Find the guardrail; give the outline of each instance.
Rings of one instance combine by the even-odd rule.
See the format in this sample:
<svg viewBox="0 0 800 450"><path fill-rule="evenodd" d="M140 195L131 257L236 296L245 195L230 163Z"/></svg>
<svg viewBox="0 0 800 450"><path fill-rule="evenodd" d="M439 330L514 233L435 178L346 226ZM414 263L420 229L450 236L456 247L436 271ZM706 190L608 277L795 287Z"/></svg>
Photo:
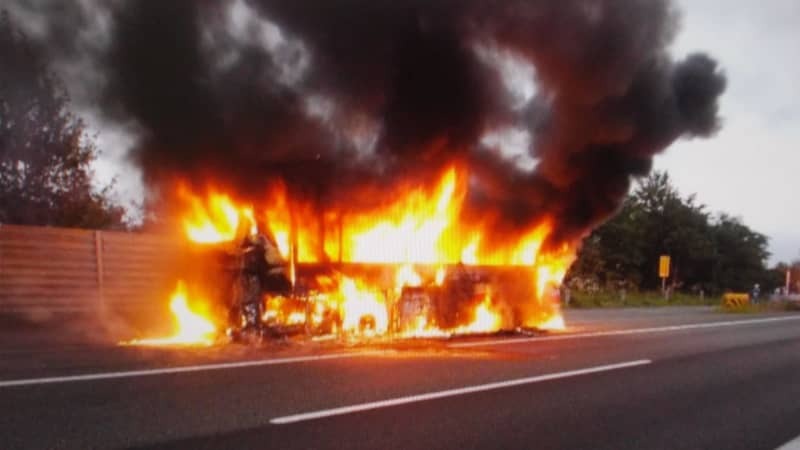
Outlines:
<svg viewBox="0 0 800 450"><path fill-rule="evenodd" d="M163 303L164 294L174 287L176 263L183 255L180 245L164 236L140 233L7 225L0 225L0 312L9 313L43 309L55 312L80 312L116 309L129 309Z"/></svg>

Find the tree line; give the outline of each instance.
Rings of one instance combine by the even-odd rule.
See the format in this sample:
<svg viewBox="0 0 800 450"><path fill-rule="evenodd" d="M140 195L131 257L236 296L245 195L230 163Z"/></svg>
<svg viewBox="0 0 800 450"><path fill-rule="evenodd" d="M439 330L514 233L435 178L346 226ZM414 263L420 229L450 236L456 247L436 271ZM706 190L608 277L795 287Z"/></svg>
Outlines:
<svg viewBox="0 0 800 450"><path fill-rule="evenodd" d="M682 197L671 182L668 173L656 171L638 182L616 216L592 232L584 241L577 260L570 269L567 280L569 286L585 291L610 290L656 290L661 288L658 266L660 255L669 255L671 260L669 287L684 291L714 295L729 291L749 291L758 283L762 292L770 292L783 285L787 264L772 268L768 268L768 237L751 229L739 219L723 213L714 215L692 195ZM795 266L800 273L800 263Z"/></svg>

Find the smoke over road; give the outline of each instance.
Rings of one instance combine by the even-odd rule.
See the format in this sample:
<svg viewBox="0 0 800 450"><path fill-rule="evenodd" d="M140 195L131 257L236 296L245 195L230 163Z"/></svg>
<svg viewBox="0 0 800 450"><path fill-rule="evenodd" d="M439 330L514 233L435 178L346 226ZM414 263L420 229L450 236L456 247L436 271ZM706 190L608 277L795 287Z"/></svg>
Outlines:
<svg viewBox="0 0 800 450"><path fill-rule="evenodd" d="M259 197L268 178L281 175L293 191L332 202L348 198L350 185L381 185L417 177L422 181L453 161L469 166L471 176L466 214L499 213L508 228L523 227L549 216L558 224L549 246L575 240L615 211L627 193L632 177L648 174L653 156L681 137L709 136L719 127L718 100L727 83L714 59L700 52L674 62L667 50L679 27L679 14L668 0L525 1L429 0L343 0L324 2L284 0L165 2L93 2L84 0L69 6L47 2L25 2L10 9L68 71L68 82L81 102L96 105L104 119L131 125L138 138L130 156L142 169L150 186L159 187L179 177L204 183L210 179L245 196Z"/></svg>

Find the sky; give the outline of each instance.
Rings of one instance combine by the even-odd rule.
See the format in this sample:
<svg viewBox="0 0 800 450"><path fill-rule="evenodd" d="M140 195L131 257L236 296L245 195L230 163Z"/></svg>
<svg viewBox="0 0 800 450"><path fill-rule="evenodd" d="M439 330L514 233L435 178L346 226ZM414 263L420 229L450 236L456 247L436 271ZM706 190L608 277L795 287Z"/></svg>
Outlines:
<svg viewBox="0 0 800 450"><path fill-rule="evenodd" d="M800 77L800 61L796 56L800 39L800 3L796 0L769 0L762 2L747 0L676 0L682 12L682 27L672 47L674 58L681 58L695 51L704 51L714 56L725 70L729 85L721 100L721 115L724 121L722 130L711 139L679 140L655 159L655 169L668 171L682 195L694 194L713 212L724 212L741 218L746 224L770 237L771 262L800 259L800 213L795 196L800 190L800 128L796 126L800 117L800 91L796 82ZM117 195L127 202L141 200L143 188L138 171L125 161L125 151L134 143L130 133L93 115L92 111L82 111L97 134L98 147L104 151L96 166L97 177L102 181L117 179Z"/></svg>
<svg viewBox="0 0 800 450"><path fill-rule="evenodd" d="M673 51L676 57L698 50L704 50L717 57L727 74L728 87L721 100L721 112L724 122L722 130L711 139L677 141L662 155L656 158L655 169L667 171L682 194L696 193L699 200L708 206L711 211L721 211L740 217L750 227L769 236L773 262L800 259L800 202L797 197L800 192L800 68L800 3L795 0L771 0L760 2L749 0L683 0L678 3L683 12L683 27L674 44Z"/></svg>

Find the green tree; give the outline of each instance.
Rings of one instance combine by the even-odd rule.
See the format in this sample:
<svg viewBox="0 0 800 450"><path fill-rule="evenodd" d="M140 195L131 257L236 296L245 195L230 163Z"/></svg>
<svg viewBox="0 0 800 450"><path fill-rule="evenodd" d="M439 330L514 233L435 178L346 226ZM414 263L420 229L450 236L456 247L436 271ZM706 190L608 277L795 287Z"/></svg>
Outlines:
<svg viewBox="0 0 800 450"><path fill-rule="evenodd" d="M640 269L644 262L642 228L640 223L643 215L641 205L633 197L629 197L625 202L619 213L605 224L593 231L591 235L585 239L578 259L570 271L570 278L594 283L600 287L640 286L642 280L642 274Z"/></svg>
<svg viewBox="0 0 800 450"><path fill-rule="evenodd" d="M579 258L570 270L569 280L591 280L606 288L632 285L649 291L659 288L658 263L659 255L670 255L672 264L669 282L679 289L712 292L727 290L748 290L757 282L767 287L774 284L775 274L766 268L768 240L765 236L752 230L738 220L724 214L713 220L703 204L698 203L695 196L681 197L665 172L655 172L639 181L616 216L594 231L584 242Z"/></svg>
<svg viewBox="0 0 800 450"><path fill-rule="evenodd" d="M718 287L725 290L748 291L757 283L763 284L770 279L766 266L766 262L769 257L767 237L750 229L738 219L722 214L713 226L713 233L716 251L716 256L714 270L714 279Z"/></svg>
<svg viewBox="0 0 800 450"><path fill-rule="evenodd" d="M0 15L0 116L0 222L17 224L96 228L122 227L124 210L109 199L111 185L98 189L93 188L91 167L98 153L91 137L87 135L85 123L69 111L69 99L62 83L50 69L40 52L21 31L14 26L8 13L4 11Z"/></svg>
<svg viewBox="0 0 800 450"><path fill-rule="evenodd" d="M704 205L697 203L695 197L682 198L671 183L668 174L661 172L655 172L638 184L632 195L633 201L641 208L636 225L638 232L637 237L643 240L639 243L642 263L641 286L648 289L656 288L660 283L657 267L659 255L670 255L672 264L670 277L674 283L684 286L699 286L709 278L713 253L713 244L710 237L708 221L709 217Z"/></svg>

